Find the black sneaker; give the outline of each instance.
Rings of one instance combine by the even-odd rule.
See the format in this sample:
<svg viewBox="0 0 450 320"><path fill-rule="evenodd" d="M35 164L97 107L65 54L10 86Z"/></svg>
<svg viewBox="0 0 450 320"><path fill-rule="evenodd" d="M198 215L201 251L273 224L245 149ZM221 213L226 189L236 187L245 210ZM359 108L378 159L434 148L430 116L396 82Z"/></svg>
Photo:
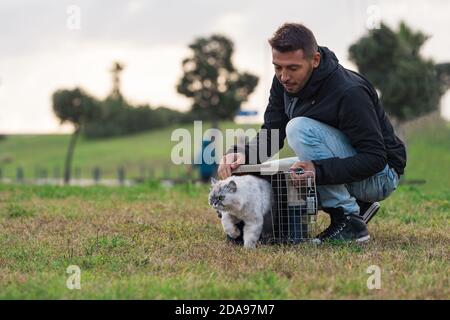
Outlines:
<svg viewBox="0 0 450 320"><path fill-rule="evenodd" d="M381 206L379 202L374 202L374 203L357 200L357 204L359 205L360 209L360 216L366 224L374 217L379 210Z"/></svg>
<svg viewBox="0 0 450 320"><path fill-rule="evenodd" d="M333 224L326 234L313 240L314 243L320 243L334 241L346 241L351 242L362 243L367 242L370 238L370 236L366 225L360 216L354 215L346 215L342 213L339 217L337 214L334 218L335 220Z"/></svg>
<svg viewBox="0 0 450 320"><path fill-rule="evenodd" d="M321 209L330 216L330 225L324 230L317 235L316 238L320 238L319 239L327 237L331 231L333 231L336 227L340 219L337 217L340 217L342 213L340 209L338 208L325 208L325 207Z"/></svg>

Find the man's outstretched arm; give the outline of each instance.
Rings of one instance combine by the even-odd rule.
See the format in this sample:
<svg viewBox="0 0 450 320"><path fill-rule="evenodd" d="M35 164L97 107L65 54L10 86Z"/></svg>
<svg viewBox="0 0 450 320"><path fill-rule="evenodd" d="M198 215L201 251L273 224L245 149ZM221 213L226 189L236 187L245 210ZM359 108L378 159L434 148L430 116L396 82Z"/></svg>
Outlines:
<svg viewBox="0 0 450 320"><path fill-rule="evenodd" d="M218 170L218 174L221 179L225 179L231 175L231 171L243 164L254 164L261 163L266 161L283 147L286 135L285 130L287 124L289 120L284 109L284 90L282 86L274 76L270 93L269 102L264 115L264 122L260 131L252 140L243 146L235 145L230 148L222 158ZM261 148L268 151L262 155L259 153ZM278 141L272 141L272 137L277 138Z"/></svg>

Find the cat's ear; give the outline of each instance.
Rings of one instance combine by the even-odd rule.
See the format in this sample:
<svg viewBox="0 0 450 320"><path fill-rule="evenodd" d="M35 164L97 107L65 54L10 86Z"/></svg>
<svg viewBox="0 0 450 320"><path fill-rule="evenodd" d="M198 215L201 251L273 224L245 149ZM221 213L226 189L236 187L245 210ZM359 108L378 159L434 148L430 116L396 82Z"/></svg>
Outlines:
<svg viewBox="0 0 450 320"><path fill-rule="evenodd" d="M213 186L219 181L213 177L211 177L211 186Z"/></svg>
<svg viewBox="0 0 450 320"><path fill-rule="evenodd" d="M235 181L234 180L230 180L230 181L227 185L226 187L228 191L233 193L237 191L237 186Z"/></svg>

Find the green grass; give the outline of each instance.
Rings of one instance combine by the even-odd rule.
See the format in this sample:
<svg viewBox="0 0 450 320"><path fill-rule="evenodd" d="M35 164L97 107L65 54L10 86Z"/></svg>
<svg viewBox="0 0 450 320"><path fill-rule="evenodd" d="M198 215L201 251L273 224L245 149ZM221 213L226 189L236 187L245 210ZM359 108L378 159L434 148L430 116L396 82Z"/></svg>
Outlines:
<svg viewBox="0 0 450 320"><path fill-rule="evenodd" d="M393 197L383 203L382 211L370 226L373 242L364 246L336 244L317 247L309 244L291 247L263 246L253 251L227 245L218 219L206 200L207 186L181 185L169 190L151 185L144 185L128 188L87 187L59 187L65 193L52 193L56 187L3 186L1 188L0 211L0 299L34 298L71 299L85 298L116 299L120 298L195 299L293 299L316 298L450 298L448 277L450 237L448 233L449 221L450 191L424 193L416 187L402 186ZM77 264L81 269L81 290L66 289L66 267ZM372 265L378 265L382 271L382 290L368 290L366 284L368 276L366 269ZM33 208L34 215L10 216L10 205L18 202L23 209Z"/></svg>
<svg viewBox="0 0 450 320"><path fill-rule="evenodd" d="M408 165L406 173L407 179L425 179L427 183L420 188L431 191L439 189L445 189L450 190L450 124L441 121L437 121L425 126L419 127L419 129L409 133L407 148L408 150Z"/></svg>
<svg viewBox="0 0 450 320"><path fill-rule="evenodd" d="M8 217L14 218L19 217L23 217L32 216L34 212L32 209L27 209L23 207L19 204L15 203L9 203L7 207L5 209Z"/></svg>
<svg viewBox="0 0 450 320"><path fill-rule="evenodd" d="M221 225L214 211L207 204L208 186L180 185L168 189L151 182L131 187L73 187L14 185L0 185L0 299L127 299L138 298L161 299L343 299L351 298L384 299L401 298L420 299L450 299L449 265L450 257L450 191L449 128L441 126L432 130L424 129L409 140L409 159L406 179L427 179L424 185L402 185L390 198L383 202L381 211L369 226L372 238L370 243L363 246L343 244L316 246L309 244L288 247L278 246L261 246L251 251L225 243ZM70 290L66 288L67 268L72 264L81 268L81 290ZM366 285L369 275L365 272L371 264L381 267L381 290L369 290Z"/></svg>

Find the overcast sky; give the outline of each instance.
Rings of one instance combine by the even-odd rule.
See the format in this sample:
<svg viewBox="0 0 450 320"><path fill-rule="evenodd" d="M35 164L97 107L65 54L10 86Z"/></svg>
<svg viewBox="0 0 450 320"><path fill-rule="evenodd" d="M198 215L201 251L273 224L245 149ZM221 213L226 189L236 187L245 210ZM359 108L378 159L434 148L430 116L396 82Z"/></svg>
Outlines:
<svg viewBox="0 0 450 320"><path fill-rule="evenodd" d="M347 59L348 46L363 35L379 13L382 21L395 28L400 20L404 20L415 29L419 29L432 36L423 49L422 53L438 62L450 61L450 43L447 38L450 27L450 1L444 0L420 1L344 0L300 1L230 0L224 1L202 0L185 1L157 0L144 1L136 0L33 1L1 0L0 5L0 133L44 133L67 132L71 130L70 126L61 126L52 112L50 98L55 89L80 86L99 98L105 97L111 89L110 68L113 61L118 60L126 65L122 78L122 90L127 99L134 103L148 103L153 106L163 105L182 110L189 108L190 101L176 93L175 86L181 75L181 60L189 54L187 46L197 37L219 32L231 38L235 44L234 64L240 69L252 72L260 77L259 85L244 108L260 111L259 121L266 106L269 86L273 75L270 52L267 40L278 26L285 22L302 22L313 30L320 45L327 46L335 52L343 65L350 68L355 68ZM450 93L443 98L444 113L450 120ZM76 29L76 12L70 10L72 4L80 9L80 28Z"/></svg>

